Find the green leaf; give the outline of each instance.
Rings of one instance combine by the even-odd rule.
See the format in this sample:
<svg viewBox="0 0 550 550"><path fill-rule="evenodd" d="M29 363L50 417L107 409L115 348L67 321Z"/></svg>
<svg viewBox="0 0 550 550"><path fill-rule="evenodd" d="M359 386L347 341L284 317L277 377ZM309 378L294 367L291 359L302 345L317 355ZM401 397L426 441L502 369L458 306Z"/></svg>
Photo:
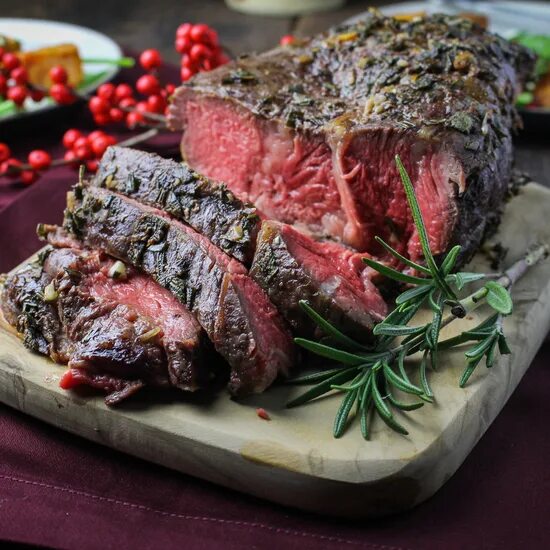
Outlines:
<svg viewBox="0 0 550 550"><path fill-rule="evenodd" d="M485 285L488 291L486 298L489 305L496 311L504 315L508 315L512 312L513 306L512 300L508 291L505 287L495 281L488 281Z"/></svg>
<svg viewBox="0 0 550 550"><path fill-rule="evenodd" d="M423 356L420 367L420 372L421 386L423 389L424 395L428 401L432 402L434 397L433 391L432 391L428 382L426 370L427 366L427 356L428 352L426 351Z"/></svg>
<svg viewBox="0 0 550 550"><path fill-rule="evenodd" d="M296 407L314 399L324 394L332 391L331 385L338 384L354 378L356 374L356 369L345 369L345 370L320 383L297 397L286 404L287 409L288 408Z"/></svg>
<svg viewBox="0 0 550 550"><path fill-rule="evenodd" d="M376 335L401 336L415 334L419 334L425 330L426 325L412 327L400 325L391 325L383 322L376 325L373 330L373 334Z"/></svg>
<svg viewBox="0 0 550 550"><path fill-rule="evenodd" d="M14 102L10 100L0 101L0 117L6 116L14 114L18 112L18 110Z"/></svg>
<svg viewBox="0 0 550 550"><path fill-rule="evenodd" d="M450 299L458 300L454 292L445 281L436 264L430 249L429 239L418 202L414 191L414 187L398 154L395 159L401 178L417 231L425 259L433 278L437 281L438 285Z"/></svg>
<svg viewBox="0 0 550 550"><path fill-rule="evenodd" d="M523 91L517 96L516 101L516 105L521 107L526 106L534 102L535 98L533 92L529 91Z"/></svg>
<svg viewBox="0 0 550 550"><path fill-rule="evenodd" d="M469 362L460 379L459 384L460 388L464 388L472 374L481 360L482 356L476 359Z"/></svg>
<svg viewBox="0 0 550 550"><path fill-rule="evenodd" d="M363 346L343 333L320 315L310 306L306 300L300 300L299 305L310 318L328 335L338 342L345 346L352 348L364 348Z"/></svg>
<svg viewBox="0 0 550 550"><path fill-rule="evenodd" d="M333 434L335 438L339 438L343 435L350 412L356 400L358 392L358 388L353 390L349 391L343 400L336 415L333 430Z"/></svg>
<svg viewBox="0 0 550 550"><path fill-rule="evenodd" d="M397 296L396 301L396 305L401 305L409 301L416 300L416 299L425 298L433 288L432 284L414 287L408 290Z"/></svg>
<svg viewBox="0 0 550 550"><path fill-rule="evenodd" d="M404 403L397 400L391 393L387 396L393 406L404 411L410 411L418 409L424 406L425 402L420 401L411 403Z"/></svg>
<svg viewBox="0 0 550 550"><path fill-rule="evenodd" d="M117 66L123 68L131 68L135 66L135 59L131 57L122 57L117 59L107 58L86 58L82 59L82 63L93 64L104 64Z"/></svg>
<svg viewBox="0 0 550 550"><path fill-rule="evenodd" d="M299 377L289 379L284 382L287 385L313 384L317 382L322 381L342 371L342 367L338 367L333 369L317 372Z"/></svg>
<svg viewBox="0 0 550 550"><path fill-rule="evenodd" d="M449 283L454 283L458 290L461 290L468 284L475 281L480 280L486 277L486 275L479 273L460 272L454 274L448 275L446 278Z"/></svg>
<svg viewBox="0 0 550 550"><path fill-rule="evenodd" d="M364 263L381 274L389 278L400 282L417 285L425 285L430 283L429 279L408 275L389 267L369 258L363 258Z"/></svg>
<svg viewBox="0 0 550 550"><path fill-rule="evenodd" d="M462 249L461 245L455 245L447 254L444 260L441 265L441 269L442 273L446 276L451 272Z"/></svg>
<svg viewBox="0 0 550 550"><path fill-rule="evenodd" d="M91 87L100 81L104 80L109 73L108 71L103 71L96 73L89 73L85 74L83 79L78 86L79 90Z"/></svg>
<svg viewBox="0 0 550 550"><path fill-rule="evenodd" d="M295 343L308 350L320 356L340 362L345 364L358 366L366 361L363 357L335 348L309 340L301 338L294 338Z"/></svg>
<svg viewBox="0 0 550 550"><path fill-rule="evenodd" d="M475 346L468 350L464 355L469 359L476 359L482 357L492 344L494 338L493 334L486 339L481 341Z"/></svg>
<svg viewBox="0 0 550 550"><path fill-rule="evenodd" d="M501 332L498 337L498 341L499 351L502 355L506 355L511 354L511 351L508 345L506 337Z"/></svg>
<svg viewBox="0 0 550 550"><path fill-rule="evenodd" d="M424 393L422 389L413 384L407 379L403 378L398 375L392 370L390 366L385 363L383 365L383 371L387 381L400 390L406 393L417 395L421 395Z"/></svg>
<svg viewBox="0 0 550 550"><path fill-rule="evenodd" d="M431 271L427 268L409 259L402 255L396 250L388 244L382 239L376 235L375 240L380 244L391 254L401 262L406 265L418 271L431 276Z"/></svg>

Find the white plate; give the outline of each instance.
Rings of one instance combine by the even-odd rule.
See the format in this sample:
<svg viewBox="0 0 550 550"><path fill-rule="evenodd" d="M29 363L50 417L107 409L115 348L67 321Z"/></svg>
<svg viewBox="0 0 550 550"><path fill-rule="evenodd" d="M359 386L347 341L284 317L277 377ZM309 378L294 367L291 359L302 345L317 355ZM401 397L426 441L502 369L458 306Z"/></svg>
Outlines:
<svg viewBox="0 0 550 550"><path fill-rule="evenodd" d="M533 1L469 1L463 0L451 2L447 1L433 2L404 2L383 7L379 10L386 15L393 15L401 13L424 11L430 13L454 13L461 11L479 12L489 17L489 30L508 38L519 31L543 34L550 34L550 3ZM365 16L366 12L355 16L345 22L355 22Z"/></svg>
<svg viewBox="0 0 550 550"><path fill-rule="evenodd" d="M51 45L66 43L71 43L76 45L82 58L118 59L122 57L122 52L118 45L110 38L92 29L66 23L35 19L0 18L0 33L14 38L20 41L23 50L29 50ZM93 91L99 85L113 78L119 70L118 66L107 64L89 64L83 63L84 74L105 73L102 78L95 81L92 85L80 89L84 92ZM1 118L0 123L25 114L30 114L47 109L56 108L49 99L37 103L30 101L25 103L26 111L14 115Z"/></svg>

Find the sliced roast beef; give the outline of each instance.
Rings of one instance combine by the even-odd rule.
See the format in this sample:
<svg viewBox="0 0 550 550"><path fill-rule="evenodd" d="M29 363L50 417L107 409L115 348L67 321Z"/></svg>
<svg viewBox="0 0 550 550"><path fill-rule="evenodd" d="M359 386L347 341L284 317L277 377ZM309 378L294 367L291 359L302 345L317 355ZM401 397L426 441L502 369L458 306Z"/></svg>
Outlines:
<svg viewBox="0 0 550 550"><path fill-rule="evenodd" d="M278 374L286 374L293 362L294 352L291 337L285 323L265 293L248 275L246 267L226 254L205 237L161 211L143 205L131 199L101 188L77 186L66 210L65 228L89 246L100 249L142 270L171 292L194 313L218 352L228 361L232 368L229 390L236 395L262 391L272 383ZM50 233L50 241L62 243L67 239L58 233Z"/></svg>
<svg viewBox="0 0 550 550"><path fill-rule="evenodd" d="M511 174L511 134L518 120L514 105L516 92L534 64L527 51L458 17L438 15L401 22L374 12L358 23L340 26L327 33L261 54L246 56L208 73L200 73L177 90L170 109L169 122L173 129L183 130L182 153L191 167L212 178L224 181L241 200L250 201L268 217L296 225L319 238L332 238L374 255L383 253L373 238L378 235L415 261L421 259L421 250L393 157L398 153L413 180L434 253L440 253L456 242L464 247L463 260L475 250L487 229L496 223Z"/></svg>
<svg viewBox="0 0 550 550"><path fill-rule="evenodd" d="M209 382L209 368L204 363L204 333L192 315L172 294L149 278L129 267L114 264L114 260L99 252L74 248L63 248L44 251L38 260L27 265L8 278L3 290L2 309L6 320L20 331L28 348L49 356L56 362L68 364L72 375L63 379L66 387L79 383L108 390L107 404L114 404L146 385L165 387L170 385L186 390L195 390Z"/></svg>
<svg viewBox="0 0 550 550"><path fill-rule="evenodd" d="M387 312L387 307L377 288L366 278L361 277L363 265L358 255L351 252L345 258L338 249L333 255L332 244L316 242L287 225L272 221L264 221L258 237L257 250L251 270L251 275L265 291L283 314L297 335L309 337L317 335L315 325L299 305L300 300L307 300L314 309L329 321L342 329L359 341L371 340L373 324L383 319Z"/></svg>
<svg viewBox="0 0 550 550"><path fill-rule="evenodd" d="M95 184L118 192L154 207L164 210L208 238L226 253L247 265L251 263L254 250L255 240L260 221L254 207L243 203L238 199L222 184L211 181L189 168L186 164L163 158L155 154L122 147L109 147L102 158L97 175L94 180Z"/></svg>

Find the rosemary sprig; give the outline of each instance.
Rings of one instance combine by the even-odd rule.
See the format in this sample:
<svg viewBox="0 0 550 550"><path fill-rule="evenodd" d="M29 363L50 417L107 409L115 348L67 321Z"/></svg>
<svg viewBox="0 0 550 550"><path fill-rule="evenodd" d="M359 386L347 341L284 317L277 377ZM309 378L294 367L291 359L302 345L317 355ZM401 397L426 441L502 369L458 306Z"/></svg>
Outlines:
<svg viewBox="0 0 550 550"><path fill-rule="evenodd" d="M411 269L413 273L404 273L374 260L365 257L364 262L382 275L410 286L395 299L396 307L385 319L374 327L375 345L369 349L350 338L316 312L303 300L300 305L308 315L330 339L331 345L300 338L295 339L296 343L315 354L337 362L339 366L291 380L290 384L305 384L313 386L287 404L288 408L298 406L328 394L341 393L343 397L335 417L332 434L337 438L343 435L355 409L355 418L359 418L362 434L365 439L369 438L371 417L377 415L392 429L404 435L409 433L394 417L396 409L405 412L415 410L436 399L428 381L428 368L437 369L439 352L468 343L473 344L465 353L466 367L459 381L459 386L464 387L479 364L484 360L487 367L492 367L497 353L506 354L510 352L503 330L503 318L512 313L513 306L509 291L513 284L533 265L547 257L549 251L547 245L538 245L496 279L490 274L463 272L452 273L461 251L461 246L454 246L438 265L430 248L429 239L412 183L398 155L396 161L422 249L426 265L419 264L405 257L381 239L377 239L384 249L405 266ZM440 330L483 304L487 304L494 312L476 326L452 338L440 341ZM413 378L407 373L406 358L421 352L416 374ZM420 325L411 324L421 307L427 307L432 315L431 320ZM460 299L459 294L472 283L486 279L481 287ZM403 402L395 396L396 391L416 400Z"/></svg>

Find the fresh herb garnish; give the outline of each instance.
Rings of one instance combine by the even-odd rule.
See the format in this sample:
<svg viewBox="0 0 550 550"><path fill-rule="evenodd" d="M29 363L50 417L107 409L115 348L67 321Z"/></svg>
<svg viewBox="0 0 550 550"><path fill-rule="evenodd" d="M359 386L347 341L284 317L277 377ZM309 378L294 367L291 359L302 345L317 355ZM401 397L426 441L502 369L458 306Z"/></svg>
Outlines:
<svg viewBox="0 0 550 550"><path fill-rule="evenodd" d="M505 354L511 353L502 329L503 318L512 313L513 307L509 289L528 269L548 255L548 246L540 245L532 249L519 261L497 278L482 273L452 272L461 252L461 246L454 246L438 265L431 251L426 229L412 183L398 155L396 161L426 262L422 265L404 257L381 239L376 240L401 263L420 275L403 273L371 259L364 259L365 263L383 275L411 286L396 298L396 308L381 322L374 327L375 345L369 349L350 338L313 310L307 302L301 302L301 307L326 335L328 339L322 343L297 337L296 343L315 354L340 363L339 367L318 372L290 380L290 384L303 384L313 386L286 405L292 408L328 394L341 393L343 397L335 417L333 429L334 438L341 437L350 422L352 409L359 420L363 437L368 440L370 431L369 424L374 412L392 429L404 435L409 433L394 417L395 410L412 411L436 400L428 379L428 368L437 369L439 362L439 352L470 342L472 346L465 353L466 367L459 381L459 386L464 387L478 365L484 360L487 367L493 367L496 353ZM464 316L483 304L487 304L494 312L475 327L452 338L440 340L440 330L455 320ZM431 311L431 320L420 324L410 324L423 305ZM406 359L417 353L422 354L414 377L406 367ZM462 298L457 297L469 284L486 279L480 288ZM396 390L415 399L404 402L395 397ZM396 336L402 339L396 343Z"/></svg>

